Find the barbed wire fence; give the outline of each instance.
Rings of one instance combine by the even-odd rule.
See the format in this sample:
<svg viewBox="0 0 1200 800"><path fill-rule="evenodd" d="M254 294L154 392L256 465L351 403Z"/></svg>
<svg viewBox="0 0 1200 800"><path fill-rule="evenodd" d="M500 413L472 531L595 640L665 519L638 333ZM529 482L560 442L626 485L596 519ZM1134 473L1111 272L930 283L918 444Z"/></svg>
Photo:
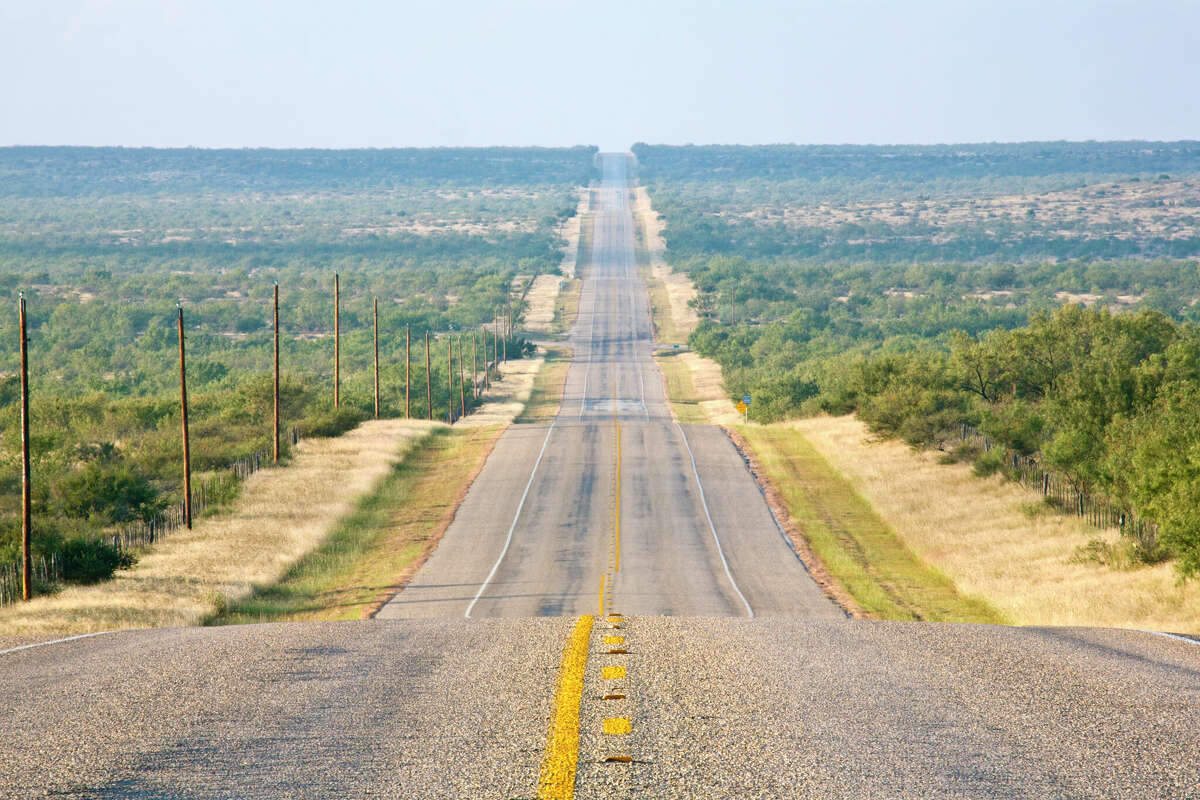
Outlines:
<svg viewBox="0 0 1200 800"><path fill-rule="evenodd" d="M236 486L263 468L272 464L273 456L271 449L266 448L238 460L194 488L192 501L193 517L202 516L211 503L218 504L228 497ZM115 547L122 550L137 550L147 548L184 525L183 503L172 505L149 519L124 523L114 528L105 537ZM0 565L0 607L20 601L22 596L21 569L18 563ZM34 581L44 587L62 581L62 557L58 552L34 559ZM287 431L287 439L294 447L301 439L301 431L294 427Z"/></svg>
<svg viewBox="0 0 1200 800"><path fill-rule="evenodd" d="M1070 512L1097 528L1106 529L1115 528L1133 541L1140 550L1146 553L1159 552L1159 527L1155 522L1142 518L1104 496L1085 491L1077 484L1056 471L1046 467L1033 457L1021 455L1004 445L998 444L976 428L963 423L959 428L958 444L982 450L986 453L999 452L1005 473L1013 480L1038 492L1057 508Z"/></svg>

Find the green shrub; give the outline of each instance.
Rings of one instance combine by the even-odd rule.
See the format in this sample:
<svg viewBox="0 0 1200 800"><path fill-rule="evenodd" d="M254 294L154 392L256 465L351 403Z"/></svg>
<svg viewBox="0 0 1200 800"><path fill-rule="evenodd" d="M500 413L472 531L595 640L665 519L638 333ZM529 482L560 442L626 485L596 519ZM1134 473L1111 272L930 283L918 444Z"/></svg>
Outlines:
<svg viewBox="0 0 1200 800"><path fill-rule="evenodd" d="M132 567L136 560L135 554L98 539L88 538L75 538L64 542L60 551L62 562L62 576L64 580L85 584L90 584L109 579L117 569Z"/></svg>

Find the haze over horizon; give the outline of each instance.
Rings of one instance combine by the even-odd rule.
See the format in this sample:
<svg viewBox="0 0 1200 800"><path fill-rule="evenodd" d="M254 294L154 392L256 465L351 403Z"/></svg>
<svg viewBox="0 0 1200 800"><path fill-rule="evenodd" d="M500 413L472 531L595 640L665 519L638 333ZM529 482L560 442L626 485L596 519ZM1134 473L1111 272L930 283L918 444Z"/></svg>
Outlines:
<svg viewBox="0 0 1200 800"><path fill-rule="evenodd" d="M1200 3L1184 0L977 4L855 2L844 4L669 2L646 7L626 0L603 5L526 0L500 5L466 1L450 7L397 7L373 0L349 7L265 0L256 3L132 0L56 0L0 7L0 58L7 112L0 120L0 145L37 144L230 147L366 147L595 144L605 151L625 150L633 143L837 143L860 144L1200 138L1200 106L1186 102L1186 81L1200 69Z"/></svg>

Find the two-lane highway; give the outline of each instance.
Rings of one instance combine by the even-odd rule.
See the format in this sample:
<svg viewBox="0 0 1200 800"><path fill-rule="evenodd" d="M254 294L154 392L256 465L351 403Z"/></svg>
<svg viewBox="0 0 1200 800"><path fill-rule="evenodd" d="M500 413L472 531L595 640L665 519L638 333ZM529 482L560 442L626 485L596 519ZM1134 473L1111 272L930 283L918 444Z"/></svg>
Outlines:
<svg viewBox="0 0 1200 800"><path fill-rule="evenodd" d="M503 435L431 560L374 620L118 632L0 652L0 798L422 798L706 798L1200 798L1200 642L1137 631L851 621L825 599L787 545L739 456L719 428L674 424L654 362L644 286L638 280L624 156L607 156L564 404L553 425L513 425Z"/></svg>
<svg viewBox="0 0 1200 800"><path fill-rule="evenodd" d="M786 614L815 619L842 619L845 615L822 594L781 534L755 482L723 432L711 426L677 426L666 404L662 377L652 357L654 347L645 286L638 274L626 155L603 156L603 179L598 190L590 256L571 344L573 352L560 413L552 425L513 425L502 437L435 554L402 593L380 611L378 618L551 616L613 610L628 614L731 616Z"/></svg>

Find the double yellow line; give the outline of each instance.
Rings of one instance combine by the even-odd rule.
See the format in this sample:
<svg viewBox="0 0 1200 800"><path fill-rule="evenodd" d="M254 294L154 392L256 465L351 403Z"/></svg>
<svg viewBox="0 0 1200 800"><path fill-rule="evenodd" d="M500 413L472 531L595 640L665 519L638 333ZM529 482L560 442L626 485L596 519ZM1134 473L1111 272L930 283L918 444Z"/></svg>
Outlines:
<svg viewBox="0 0 1200 800"><path fill-rule="evenodd" d="M579 748L579 719L590 638L595 618L592 614L579 617L563 651L547 746L539 777L538 800L569 800L573 799ZM617 417L615 383L614 379L613 414L615 437L615 461L613 473L613 502L610 508L612 556L609 569L602 573L598 597L598 616L603 617L605 613L607 594L620 567L620 534L622 467L622 430ZM604 733L621 734L629 732L628 719L605 720Z"/></svg>
<svg viewBox="0 0 1200 800"><path fill-rule="evenodd" d="M587 661L589 642L594 620L593 615L584 615L577 622L563 652L548 742L539 778L538 800L569 800L573 797L579 746L579 721L584 675Z"/></svg>

